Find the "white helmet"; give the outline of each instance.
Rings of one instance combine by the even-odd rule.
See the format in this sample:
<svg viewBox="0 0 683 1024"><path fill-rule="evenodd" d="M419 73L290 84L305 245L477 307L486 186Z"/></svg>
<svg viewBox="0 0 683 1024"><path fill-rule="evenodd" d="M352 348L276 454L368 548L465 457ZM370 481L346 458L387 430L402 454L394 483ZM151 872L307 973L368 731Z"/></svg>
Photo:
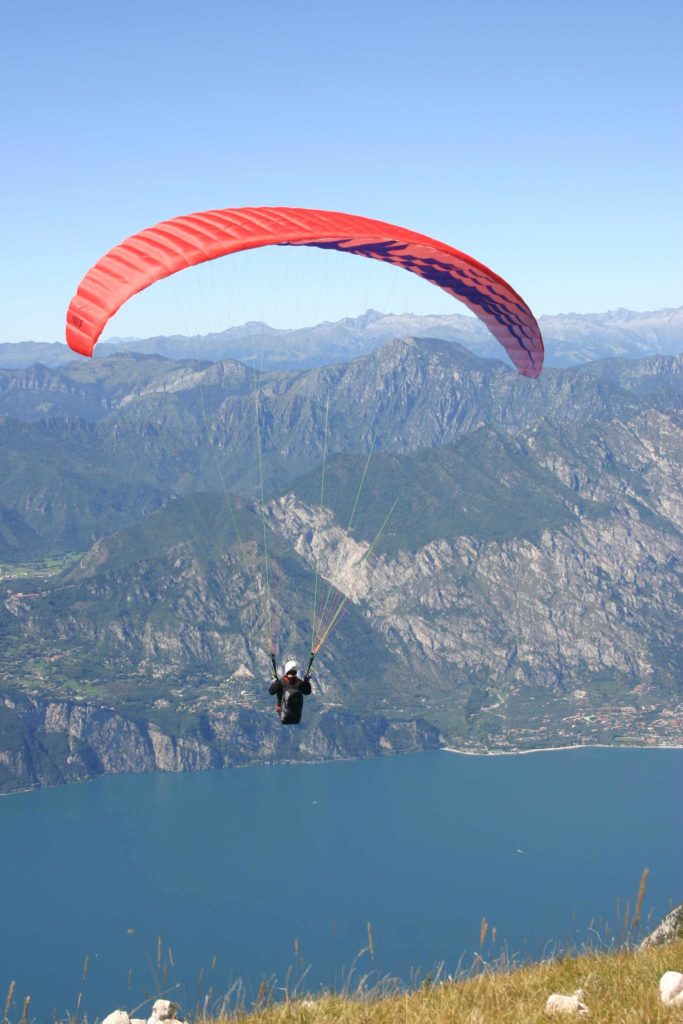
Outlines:
<svg viewBox="0 0 683 1024"><path fill-rule="evenodd" d="M285 663L283 675L287 675L291 672L298 673L298 667L297 662L293 660L290 660Z"/></svg>

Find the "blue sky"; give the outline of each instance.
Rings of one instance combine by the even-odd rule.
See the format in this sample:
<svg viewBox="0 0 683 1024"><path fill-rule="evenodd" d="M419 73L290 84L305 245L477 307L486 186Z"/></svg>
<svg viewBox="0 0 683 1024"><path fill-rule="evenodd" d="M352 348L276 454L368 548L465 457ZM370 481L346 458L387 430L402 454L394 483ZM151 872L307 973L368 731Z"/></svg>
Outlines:
<svg viewBox="0 0 683 1024"><path fill-rule="evenodd" d="M5 151L0 167L0 202L5 256L0 283L0 341L61 339L66 306L84 272L103 252L133 232L167 217L208 208L247 205L299 205L342 210L392 221L442 239L484 261L517 288L537 314L614 308L651 309L682 304L683 258L681 88L683 9L679 2L499 2L346 0L342 3L255 0L240 6L227 0L91 2L8 0L3 6L0 71ZM239 255L133 302L112 324L115 333L145 334L222 328L251 318L287 327L361 313L368 305L390 312L463 312L463 308L411 275L349 256L286 249Z"/></svg>

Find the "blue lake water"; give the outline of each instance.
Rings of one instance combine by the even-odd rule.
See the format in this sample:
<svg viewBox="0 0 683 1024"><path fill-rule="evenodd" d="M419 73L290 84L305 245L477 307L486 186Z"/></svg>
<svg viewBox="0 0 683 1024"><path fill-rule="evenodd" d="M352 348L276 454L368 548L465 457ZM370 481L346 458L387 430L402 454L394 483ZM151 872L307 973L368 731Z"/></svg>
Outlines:
<svg viewBox="0 0 683 1024"><path fill-rule="evenodd" d="M40 1020L75 1009L82 990L81 1012L101 1017L118 1006L132 1008L162 988L189 1009L205 992L217 999L240 976L254 993L262 976L296 979L307 966L306 989L341 984L357 953L368 944L367 925L371 921L375 956L363 953L355 972L409 979L416 967L424 974L442 961L448 972L478 951L482 916L490 923L483 954L488 959L504 948L525 957L541 955L555 944L581 944L619 923L628 900L633 904L643 869L650 867L645 906L657 919L683 897L683 750L620 750L588 749L506 757L471 757L439 752L348 763L254 768L197 774L112 776L92 782L0 798L0 1004L12 979L19 1009L24 995L32 995L30 1016ZM80 979L85 956L89 957L86 981Z"/></svg>

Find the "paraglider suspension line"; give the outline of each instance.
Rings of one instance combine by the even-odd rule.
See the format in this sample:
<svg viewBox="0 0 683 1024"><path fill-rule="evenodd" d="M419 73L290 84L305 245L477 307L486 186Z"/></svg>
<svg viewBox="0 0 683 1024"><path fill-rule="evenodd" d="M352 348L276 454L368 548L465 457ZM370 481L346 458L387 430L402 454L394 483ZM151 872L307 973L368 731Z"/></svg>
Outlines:
<svg viewBox="0 0 683 1024"><path fill-rule="evenodd" d="M317 653L326 639L342 613L347 606L350 599L350 592L343 598L332 615L328 623L324 628L314 646L314 652ZM368 558L375 548L378 543L385 528L398 502L399 498L397 497L388 513L382 523L372 543L355 565L356 569Z"/></svg>
<svg viewBox="0 0 683 1024"><path fill-rule="evenodd" d="M374 435L372 441L351 513L346 529L347 534L351 533L353 522L364 484L374 449L376 437ZM326 613L334 588L334 581L338 574L343 556L341 550L336 559L335 567L333 571L322 611L319 618L321 625L325 620Z"/></svg>
<svg viewBox="0 0 683 1024"><path fill-rule="evenodd" d="M260 374L255 398L256 418L257 442L259 465L260 491L260 498L264 553L265 581L265 600L271 651L273 651L273 633L270 594L269 569L269 563L266 519L265 510L263 464L261 449L260 414L260 402L261 376Z"/></svg>
<svg viewBox="0 0 683 1024"><path fill-rule="evenodd" d="M329 396L326 405L322 470L321 480L320 503L320 514L322 519L326 462L329 412ZM313 610L311 644L314 644L316 633L316 621L317 603L320 573L319 572L319 555L316 559L316 568Z"/></svg>

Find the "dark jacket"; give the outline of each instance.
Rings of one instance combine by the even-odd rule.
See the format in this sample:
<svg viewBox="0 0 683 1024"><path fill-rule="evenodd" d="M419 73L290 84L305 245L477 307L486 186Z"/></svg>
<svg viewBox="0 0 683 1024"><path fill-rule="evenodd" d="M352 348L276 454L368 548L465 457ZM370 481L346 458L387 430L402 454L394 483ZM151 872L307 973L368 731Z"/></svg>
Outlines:
<svg viewBox="0 0 683 1024"><path fill-rule="evenodd" d="M299 690L304 695L310 695L312 691L311 686L310 679L306 676L302 679L297 676L295 677L287 677L286 685L283 680L279 678L271 683L268 694L276 696L278 705L281 703L285 685Z"/></svg>

